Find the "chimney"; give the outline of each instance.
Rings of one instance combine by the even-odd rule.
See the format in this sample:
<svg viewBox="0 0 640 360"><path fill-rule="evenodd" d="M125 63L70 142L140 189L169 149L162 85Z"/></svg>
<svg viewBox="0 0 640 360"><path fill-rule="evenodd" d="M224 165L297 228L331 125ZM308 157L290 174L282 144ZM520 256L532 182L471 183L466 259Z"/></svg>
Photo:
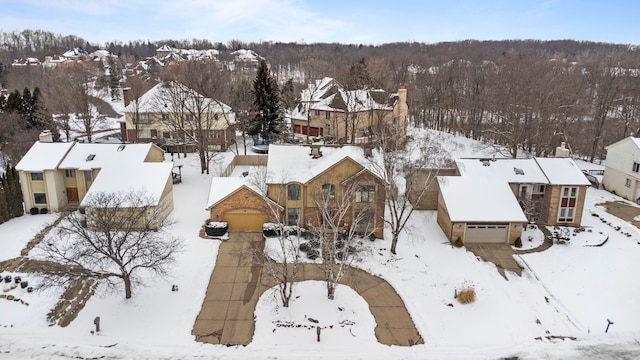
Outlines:
<svg viewBox="0 0 640 360"><path fill-rule="evenodd" d="M51 143L53 142L53 138L52 134L50 130L44 130L40 133L39 137L39 141L45 143Z"/></svg>
<svg viewBox="0 0 640 360"><path fill-rule="evenodd" d="M124 87L125 88L122 88L123 94L124 106L127 107L132 100L131 97L131 91L130 93L131 88L129 87Z"/></svg>
<svg viewBox="0 0 640 360"><path fill-rule="evenodd" d="M320 146L314 145L312 145L311 148L311 152L310 154L313 159L316 159L321 157L322 156L322 152L320 148Z"/></svg>
<svg viewBox="0 0 640 360"><path fill-rule="evenodd" d="M568 158L570 154L570 150L566 148L566 146L565 142L561 142L560 146L558 147L556 147L555 153L555 157L562 158Z"/></svg>
<svg viewBox="0 0 640 360"><path fill-rule="evenodd" d="M6 88L2 88L0 91L1 95L4 96L8 96L8 90Z"/></svg>

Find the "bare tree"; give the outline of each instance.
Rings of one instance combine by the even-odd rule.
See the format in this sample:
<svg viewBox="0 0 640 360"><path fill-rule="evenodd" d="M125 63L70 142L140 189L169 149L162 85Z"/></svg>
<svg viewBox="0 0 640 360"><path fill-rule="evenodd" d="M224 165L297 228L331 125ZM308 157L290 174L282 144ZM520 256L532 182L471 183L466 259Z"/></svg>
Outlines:
<svg viewBox="0 0 640 360"><path fill-rule="evenodd" d="M161 203L157 206L150 196L143 192L130 191L119 193L98 193L83 201L86 205L86 216L79 211L72 212L56 227L51 238L41 244L40 248L51 260L67 266L69 276L79 276L105 282L110 288L119 283L123 285L126 300L132 297L133 285L144 285L144 281L140 274L144 270L161 276L166 275L175 255L182 247L182 242L167 231L171 223L166 217L167 207Z"/></svg>
<svg viewBox="0 0 640 360"><path fill-rule="evenodd" d="M414 203L419 203L427 194L440 170L451 166L450 162L437 144L433 143L429 138L422 139L418 142L406 142L400 131L388 130L377 135L378 150L371 160L371 164L378 176L384 181L386 194L385 198L386 206L389 212L384 221L391 228L392 238L390 252L395 255L399 235L404 229L414 210L410 201L409 191L413 192Z"/></svg>
<svg viewBox="0 0 640 360"><path fill-rule="evenodd" d="M78 130L84 133L88 142L92 142L95 134L106 123L104 101L98 100L106 95L108 90L100 88L95 85L95 76L90 70L81 64L75 64L69 67L67 75L70 83L71 109L75 115L75 119L70 119L70 123Z"/></svg>
<svg viewBox="0 0 640 360"><path fill-rule="evenodd" d="M351 180L341 186L341 190L331 186L312 190L315 204L316 220L308 226L321 245L322 268L324 273L328 299L334 300L337 285L348 270L357 259L357 255L361 247L362 240L370 237L376 232L375 221L375 212L372 206L375 202L358 202L355 195L362 187L357 181Z"/></svg>
<svg viewBox="0 0 640 360"><path fill-rule="evenodd" d="M142 96L151 88L151 84L145 81L142 77L138 75L133 75L135 76L128 77L125 83L126 92L125 97L125 102L129 101L134 104L134 110L133 121L135 132L135 137L137 141L137 138L139 133L140 115L139 111L140 107L139 101Z"/></svg>
<svg viewBox="0 0 640 360"><path fill-rule="evenodd" d="M254 261L262 267L263 280L267 286L275 285L280 299L284 307L288 307L293 294L294 285L298 278L298 273L301 267L301 258L299 236L300 219L291 224L286 217L282 207L278 204L281 197L285 196L286 183L284 179L271 187L271 195L275 197L275 201L268 196L269 190L269 177L264 166L259 170L250 172L250 181L256 188L260 190L264 198L265 206L268 209L272 222L268 225L274 236L268 238L265 242L265 249L254 249L252 254Z"/></svg>

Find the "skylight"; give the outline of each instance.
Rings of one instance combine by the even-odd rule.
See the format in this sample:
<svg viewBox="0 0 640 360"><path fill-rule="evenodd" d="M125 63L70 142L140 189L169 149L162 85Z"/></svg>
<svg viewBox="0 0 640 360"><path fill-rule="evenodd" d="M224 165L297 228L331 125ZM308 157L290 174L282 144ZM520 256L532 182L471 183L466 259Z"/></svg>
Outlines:
<svg viewBox="0 0 640 360"><path fill-rule="evenodd" d="M87 156L86 161L92 161L94 159L96 155L95 154L91 154Z"/></svg>

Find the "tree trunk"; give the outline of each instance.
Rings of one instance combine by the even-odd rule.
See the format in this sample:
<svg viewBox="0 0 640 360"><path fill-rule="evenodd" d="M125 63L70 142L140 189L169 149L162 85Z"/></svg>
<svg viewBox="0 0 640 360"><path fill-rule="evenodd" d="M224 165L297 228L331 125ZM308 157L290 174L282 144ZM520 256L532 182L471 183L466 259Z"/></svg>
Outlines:
<svg viewBox="0 0 640 360"><path fill-rule="evenodd" d="M331 281L327 281L327 291L328 291L327 295L329 300L334 300L335 292L335 284Z"/></svg>
<svg viewBox="0 0 640 360"><path fill-rule="evenodd" d="M132 296L132 286L130 276L127 274L122 277L124 283L125 291L125 299L130 299Z"/></svg>
<svg viewBox="0 0 640 360"><path fill-rule="evenodd" d="M398 240L398 232L394 231L392 231L392 237L391 248L390 250L393 255L396 255L396 248Z"/></svg>

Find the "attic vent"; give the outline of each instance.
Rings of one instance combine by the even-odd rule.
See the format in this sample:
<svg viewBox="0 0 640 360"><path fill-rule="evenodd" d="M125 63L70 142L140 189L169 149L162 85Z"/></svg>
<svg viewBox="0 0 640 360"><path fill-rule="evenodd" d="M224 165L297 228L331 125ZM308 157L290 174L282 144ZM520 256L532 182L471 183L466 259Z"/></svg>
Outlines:
<svg viewBox="0 0 640 360"><path fill-rule="evenodd" d="M95 154L91 154L87 156L86 161L92 161L94 159L96 155Z"/></svg>
<svg viewBox="0 0 640 360"><path fill-rule="evenodd" d="M516 175L524 175L524 171L522 169L516 168L514 167L513 169Z"/></svg>
<svg viewBox="0 0 640 360"><path fill-rule="evenodd" d="M490 166L490 161L487 159L482 159L480 160L483 166Z"/></svg>
<svg viewBox="0 0 640 360"><path fill-rule="evenodd" d="M119 152L123 151L126 145L124 144L122 144L118 146L117 151Z"/></svg>

